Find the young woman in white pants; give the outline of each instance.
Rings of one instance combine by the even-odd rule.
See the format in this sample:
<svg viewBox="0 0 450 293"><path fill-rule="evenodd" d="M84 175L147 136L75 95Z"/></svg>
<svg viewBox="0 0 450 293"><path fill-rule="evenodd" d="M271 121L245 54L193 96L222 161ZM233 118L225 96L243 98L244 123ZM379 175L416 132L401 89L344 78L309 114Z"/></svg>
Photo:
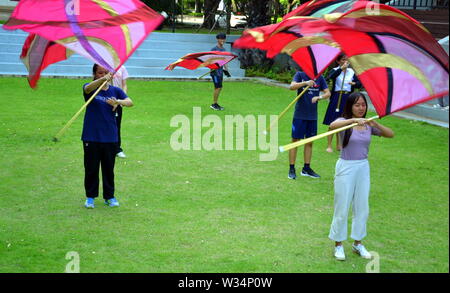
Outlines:
<svg viewBox="0 0 450 293"><path fill-rule="evenodd" d="M371 258L370 254L360 242L366 235L366 225L369 213L370 172L368 159L368 153L372 135L391 138L395 135L390 128L383 126L375 121L368 121L365 119L367 111L367 102L365 96L358 92L354 92L348 98L343 113L343 117L337 119L330 124L330 129L337 129L353 123L358 123L358 125L343 132L339 133L342 144L342 150L339 159L336 164L335 177L334 184L335 188L334 203L334 215L329 234L329 238L335 241L335 257L339 260L345 260L345 255L342 242L347 239L347 220L350 206L352 206L353 214L351 236L354 240L352 250L364 258Z"/></svg>

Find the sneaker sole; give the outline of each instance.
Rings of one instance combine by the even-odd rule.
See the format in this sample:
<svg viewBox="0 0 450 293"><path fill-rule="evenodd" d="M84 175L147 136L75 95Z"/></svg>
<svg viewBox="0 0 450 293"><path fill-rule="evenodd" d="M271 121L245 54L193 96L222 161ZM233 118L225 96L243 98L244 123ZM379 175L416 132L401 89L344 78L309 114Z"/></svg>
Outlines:
<svg viewBox="0 0 450 293"><path fill-rule="evenodd" d="M219 109L213 108L215 107L210 106L210 108L216 111L220 110Z"/></svg>
<svg viewBox="0 0 450 293"><path fill-rule="evenodd" d="M317 179L321 177L315 177L308 174L301 173L301 176L309 177Z"/></svg>
<svg viewBox="0 0 450 293"><path fill-rule="evenodd" d="M94 206L85 206L87 205L83 206L88 209L94 209Z"/></svg>
<svg viewBox="0 0 450 293"><path fill-rule="evenodd" d="M341 261L345 261L345 257L343 258L341 258L335 257L336 260Z"/></svg>
<svg viewBox="0 0 450 293"><path fill-rule="evenodd" d="M289 176L288 175L288 179L295 180L296 178L297 177L292 178Z"/></svg>

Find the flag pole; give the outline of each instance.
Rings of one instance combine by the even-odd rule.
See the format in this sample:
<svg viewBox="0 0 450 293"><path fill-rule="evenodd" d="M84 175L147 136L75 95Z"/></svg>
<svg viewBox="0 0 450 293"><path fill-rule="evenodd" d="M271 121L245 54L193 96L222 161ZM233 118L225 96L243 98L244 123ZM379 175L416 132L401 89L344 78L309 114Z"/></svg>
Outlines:
<svg viewBox="0 0 450 293"><path fill-rule="evenodd" d="M269 134L268 133L273 127L284 115L290 108L293 104L299 100L302 96L310 87L311 86L307 86L289 105L278 115L277 119L273 121L270 125L264 132L265 135Z"/></svg>
<svg viewBox="0 0 450 293"><path fill-rule="evenodd" d="M335 111L335 112L339 112L341 101L343 89L344 84L345 80L346 72L347 74L347 68L344 73L343 79L341 85L341 89L340 91L338 100L337 105Z"/></svg>
<svg viewBox="0 0 450 293"><path fill-rule="evenodd" d="M103 82L103 83L85 103L79 110L65 125L55 136L53 139L53 141L58 142L61 137L64 133L72 124L77 118L81 113L89 104L95 97L99 92L106 84L110 79L108 79Z"/></svg>
<svg viewBox="0 0 450 293"><path fill-rule="evenodd" d="M352 123L352 124L336 129L317 135L309 138L300 140L296 142L292 143L282 146L279 147L280 152L288 151L289 150L303 145L312 142L321 138L326 137L353 127L357 126L359 124L357 123ZM371 121L372 120L377 119L380 117L377 115L367 119L367 121Z"/></svg>
<svg viewBox="0 0 450 293"><path fill-rule="evenodd" d="M207 72L199 77L197 78L200 79L208 74L209 74L215 71L215 68L214 70Z"/></svg>

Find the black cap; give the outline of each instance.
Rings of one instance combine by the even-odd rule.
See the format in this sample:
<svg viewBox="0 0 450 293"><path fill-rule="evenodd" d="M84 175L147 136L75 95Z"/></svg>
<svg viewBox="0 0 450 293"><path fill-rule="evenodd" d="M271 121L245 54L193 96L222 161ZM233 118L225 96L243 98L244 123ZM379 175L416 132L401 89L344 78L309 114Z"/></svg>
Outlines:
<svg viewBox="0 0 450 293"><path fill-rule="evenodd" d="M216 35L216 39L226 39L226 34L222 33L220 33Z"/></svg>

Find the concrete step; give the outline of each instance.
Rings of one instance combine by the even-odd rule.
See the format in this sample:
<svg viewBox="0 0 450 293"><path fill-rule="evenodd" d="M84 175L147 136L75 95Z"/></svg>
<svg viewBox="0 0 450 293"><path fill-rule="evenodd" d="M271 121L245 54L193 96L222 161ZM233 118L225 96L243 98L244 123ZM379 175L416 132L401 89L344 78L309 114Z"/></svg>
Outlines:
<svg viewBox="0 0 450 293"><path fill-rule="evenodd" d="M182 68L177 68L172 71L168 71L164 70L166 66L187 54L195 52L209 51L216 43L215 35L199 34L159 33L155 32L148 37L127 61L126 65L131 77L154 78L197 78L210 69L203 68L196 70L189 70ZM19 59L23 44L28 34L20 30L8 31L0 28L0 74L9 75L18 75L23 76L28 74L26 68ZM44 76L91 76L92 62L86 58L76 54L74 54L67 60L53 64L46 68L42 74ZM240 63L236 58L228 66L233 78L241 78L245 76L245 70L240 69ZM231 52L231 42L240 36L229 36L228 42L224 47Z"/></svg>

